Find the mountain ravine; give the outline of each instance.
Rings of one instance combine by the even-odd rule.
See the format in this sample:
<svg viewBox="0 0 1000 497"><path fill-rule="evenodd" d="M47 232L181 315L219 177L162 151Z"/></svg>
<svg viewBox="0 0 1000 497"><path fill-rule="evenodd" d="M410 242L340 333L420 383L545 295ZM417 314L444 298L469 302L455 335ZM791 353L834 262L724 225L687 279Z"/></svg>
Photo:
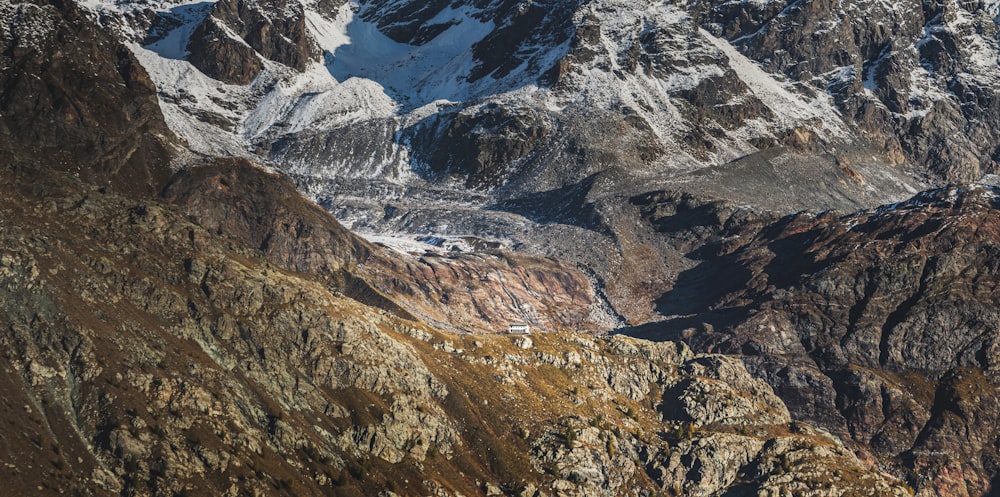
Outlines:
<svg viewBox="0 0 1000 497"><path fill-rule="evenodd" d="M224 0L218 1L0 0L0 424L0 472L6 496L576 496L993 495L1000 480L997 277L1000 266L997 174L998 2L753 1L483 0ZM531 327L527 334L509 332L515 322Z"/></svg>

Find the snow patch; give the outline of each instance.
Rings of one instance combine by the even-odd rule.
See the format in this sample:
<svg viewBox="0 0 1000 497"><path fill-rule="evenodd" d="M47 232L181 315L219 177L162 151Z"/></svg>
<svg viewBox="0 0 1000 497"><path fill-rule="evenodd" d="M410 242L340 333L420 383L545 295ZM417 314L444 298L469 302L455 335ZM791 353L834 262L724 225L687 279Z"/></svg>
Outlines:
<svg viewBox="0 0 1000 497"><path fill-rule="evenodd" d="M699 30L700 34L724 54L729 60L729 65L757 97L774 112L780 125L789 128L808 123L819 123L821 128L828 136L847 137L851 134L840 119L828 95L823 95L809 102L803 100L801 96L788 90L772 76L725 41L715 37L706 31Z"/></svg>
<svg viewBox="0 0 1000 497"><path fill-rule="evenodd" d="M155 42L144 47L155 52L162 57L172 59L183 59L189 55L187 48L191 35L195 29L209 14L214 4L210 2L201 2L173 7L169 11L161 12L157 15L166 17L180 25Z"/></svg>
<svg viewBox="0 0 1000 497"><path fill-rule="evenodd" d="M241 119L239 109L234 109L228 104L220 105L227 102L251 102L256 100L254 88L226 84L210 78L199 71L186 61L162 57L155 51L131 43L130 49L149 74L157 86L161 110L170 129L187 143L194 151L205 154L245 156L249 153L246 145L235 132L226 132L218 127L195 117L199 113L209 113L232 122L234 127Z"/></svg>
<svg viewBox="0 0 1000 497"><path fill-rule="evenodd" d="M368 232L358 232L358 234L371 243L381 245L399 253L419 256L429 252L442 255L452 252L474 252L478 249L471 240L478 240L471 236L462 236L448 235L448 236L400 234L379 234ZM498 241L493 243L499 246Z"/></svg>
<svg viewBox="0 0 1000 497"><path fill-rule="evenodd" d="M427 24L447 24L451 26L425 45L415 46L397 42L382 34L374 24L365 21L356 15L354 8L348 4L341 8L333 22L314 12L307 12L308 27L326 55L326 66L330 74L341 83L353 78L363 78L376 82L405 109L417 108L437 100L465 100L471 96L475 87L464 79L476 65L471 54L471 47L495 29L493 24L481 22L473 17L475 11L471 6L448 7Z"/></svg>

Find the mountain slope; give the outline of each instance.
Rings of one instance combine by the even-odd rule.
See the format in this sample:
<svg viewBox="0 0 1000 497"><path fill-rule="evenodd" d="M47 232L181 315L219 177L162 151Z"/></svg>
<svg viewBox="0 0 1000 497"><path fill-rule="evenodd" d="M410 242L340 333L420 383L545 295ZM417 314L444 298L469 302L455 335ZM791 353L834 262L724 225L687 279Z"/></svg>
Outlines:
<svg viewBox="0 0 1000 497"><path fill-rule="evenodd" d="M304 193L332 211L349 226L371 235L453 238L472 237L586 267L601 288L614 313L635 324L659 318L647 299L669 287L678 253L638 264L650 250L663 251L635 229L636 214L621 209L629 197L659 188L678 187L701 195L731 198L779 212L809 208L855 209L896 201L916 192L919 185L905 156L845 118L833 96L767 72L720 37L701 28L697 10L679 5L556 1L526 4L499 0L450 5L443 2L228 2L207 7L137 2L91 5L108 26L134 42L133 51L155 80L166 121L194 150L212 155L252 156L292 176ZM196 59L207 54L227 67L253 69L238 81L204 66ZM271 50L276 38L251 34L283 31L279 18L288 13L287 51ZM310 54L294 62L286 53Z"/></svg>
<svg viewBox="0 0 1000 497"><path fill-rule="evenodd" d="M147 32L131 23L129 31L146 46L135 50L159 85L169 123L199 151L239 153L255 150L326 195L350 195L326 179L362 178L425 188L423 181L446 187L464 186L498 193L501 198L562 187L613 167L627 174L664 181L681 172L721 164L757 151L786 147L820 157L824 154L865 157L864 163L853 165L892 179L881 185L889 197L907 177L891 167L906 160L869 148L869 140L841 118L833 98L764 71L725 42L702 30L690 12L681 6L559 1L526 4L500 0L452 6L442 2L376 2L315 4L272 2L226 2L195 12L177 6L160 12ZM200 58L225 61L225 68L252 68L252 73L237 80L204 66ZM127 16L148 6L137 2L94 7L104 14L117 11ZM269 48L281 38L250 33L281 32L291 46L283 51ZM202 136L208 125L223 129L222 138ZM276 25L274 19L288 19L290 26ZM819 161L823 168L833 165L828 157Z"/></svg>
<svg viewBox="0 0 1000 497"><path fill-rule="evenodd" d="M996 115L991 90L997 77L996 4L893 4L864 0L848 2L695 2L687 6L565 0L526 4L499 0L450 5L444 2L222 2L209 9L139 2L93 5L104 17L125 16L117 25L147 48L136 50L161 89L171 126L200 150L239 153L256 150L329 195L349 194L324 180L337 176L376 178L409 185L421 179L447 184L446 177L457 176L466 186L496 192L502 197L563 187L615 165L631 173L663 181L689 170L724 164L745 155L766 151L803 152L819 168L851 167L867 179L882 178L883 200L901 193L895 183L908 182L897 166L936 180L973 180L994 170ZM236 80L204 65L209 60L224 60L227 68L251 71ZM202 132L212 126L228 132L207 142ZM329 156L332 149L353 149L353 154ZM213 84L211 77L239 85ZM481 126L475 137L463 131Z"/></svg>
<svg viewBox="0 0 1000 497"><path fill-rule="evenodd" d="M770 491L791 487L807 494L831 491L905 495L904 486L861 464L837 439L810 426L790 423L787 410L762 381L751 378L740 362L725 357L693 355L684 345L650 343L620 337L597 340L576 334L475 336L444 334L345 297L311 275L291 272L266 262L258 250L200 226L172 205L104 192L59 173L6 169L0 212L8 222L0 232L0 269L3 418L9 427L0 438L9 491L21 495L87 494L92 495L238 495L252 490L261 495L475 495L637 495L644 490L709 496L730 489Z"/></svg>
<svg viewBox="0 0 1000 497"><path fill-rule="evenodd" d="M20 156L0 170L0 351L0 412L6 427L0 435L5 491L15 495L377 495L420 494L615 495L668 489L704 496L734 487L767 489L791 483L804 490L821 491L835 471L844 492L873 488L885 495L902 495L903 485L865 467L834 438L811 427L791 424L783 404L738 362L722 357L693 355L681 344L654 344L621 338L596 340L575 334L510 337L443 334L410 319L407 312L356 275L365 264L378 262L396 273L374 270L368 274L410 279L394 287L431 289L404 264L349 233L319 207L296 195L290 181L239 159L213 159L178 172L164 184L124 181L149 170L169 170L167 157L79 175L72 164L49 162L42 156ZM70 121L70 131L62 135L64 149L86 148L88 137L106 132L126 143L141 143L149 128L140 125L116 136L117 122ZM53 5L42 18L18 19L16 28L74 13L74 5ZM504 271L481 256L464 259L465 271ZM708 473L702 470L724 450L732 463ZM4 75L15 80L45 80L21 67ZM68 92L68 106L84 109L90 102ZM42 130L56 115L34 115ZM706 413L699 402L707 399L720 407ZM558 280L559 270L546 269L540 276ZM676 435L660 435L667 418ZM514 271L518 256L509 256L506 271ZM59 44L43 47L59 55ZM154 184L165 196L149 194Z"/></svg>
<svg viewBox="0 0 1000 497"><path fill-rule="evenodd" d="M174 204L206 229L260 250L264 259L287 270L314 275L348 296L406 317L418 316L445 329L491 333L506 330L508 323L524 321L543 331L571 330L595 332L612 327L617 323L588 277L579 269L556 260L529 256L494 248L475 240L447 249L416 242L414 248L404 249L373 246L344 228L324 210L302 197L287 178L268 172L244 160L218 160L184 170L174 176L164 190L163 199Z"/></svg>
<svg viewBox="0 0 1000 497"><path fill-rule="evenodd" d="M89 20L87 13L72 1L0 3L0 64L3 68L0 77L0 146L7 154L6 163L41 163L120 190L146 194L156 192L171 173L169 162L177 141L162 119L153 82L127 49Z"/></svg>
<svg viewBox="0 0 1000 497"><path fill-rule="evenodd" d="M998 191L992 187L973 185L926 191L905 202L848 215L801 213L759 227L735 226L730 235L699 249L700 264L679 275L675 288L657 301L665 313L686 314L635 332L639 337L668 339L684 337L698 350L741 354L754 374L767 379L789 406L795 418L812 420L854 441L880 459L917 478L921 491L929 495L981 495L993 488L997 468L995 420L1000 413L996 367L998 335L997 297ZM647 200L648 220L666 230L684 217L661 197Z"/></svg>
<svg viewBox="0 0 1000 497"><path fill-rule="evenodd" d="M848 123L870 134L883 147L895 151L936 176L953 181L973 181L996 170L996 118L995 92L998 75L997 16L1000 6L997 2L822 2L781 1L775 2L697 2L692 6L701 24L729 41L768 70L830 94Z"/></svg>
<svg viewBox="0 0 1000 497"><path fill-rule="evenodd" d="M807 45L796 33L809 11L825 21L868 4L779 3L662 5L609 2L310 2L225 2L211 4L88 3L86 16L72 3L4 4L4 78L21 98L4 100L11 157L0 184L3 375L6 463L18 492L167 495L201 490L216 495L256 488L265 494L612 495L660 492L697 495L769 493L904 495L905 485L880 471L887 468L926 495L989 493L997 471L993 250L996 192L980 187L928 192L905 204L849 215L779 214L804 207L853 209L900 197L915 185L909 172L933 178L974 177L991 170L989 131L960 135L989 121L989 91L980 110L948 92L912 94L902 104L889 90L989 79L989 62L972 56L990 47L990 6L923 6L924 41L907 39L914 26L863 24L850 42ZM524 318L540 329L600 331L627 321L663 343L565 333L525 336L461 334L498 331ZM289 179L252 163L250 155L292 174L307 193L358 226L383 233L366 243L295 191ZM920 73L910 60L865 37L881 29L920 52ZM784 44L814 56L821 77L785 66ZM94 101L66 75L109 88ZM757 380L733 357L695 354L673 340L684 340L698 351L740 354ZM742 16L749 31L729 32L718 20ZM173 148L167 125L197 153ZM153 109L153 91L136 61L149 71L163 114ZM962 26L975 28L959 43L947 42ZM894 82L902 70L919 81L908 87ZM565 260L511 253L511 247ZM883 22L900 13L885 6Z"/></svg>

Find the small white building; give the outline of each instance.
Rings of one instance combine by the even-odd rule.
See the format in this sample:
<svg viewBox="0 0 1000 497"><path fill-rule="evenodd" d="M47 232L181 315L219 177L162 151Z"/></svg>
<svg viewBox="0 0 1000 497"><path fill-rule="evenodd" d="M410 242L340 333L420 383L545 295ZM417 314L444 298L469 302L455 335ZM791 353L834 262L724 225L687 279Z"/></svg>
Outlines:
<svg viewBox="0 0 1000 497"><path fill-rule="evenodd" d="M514 334L530 334L530 328L528 324L524 323L512 323L509 327L509 333Z"/></svg>

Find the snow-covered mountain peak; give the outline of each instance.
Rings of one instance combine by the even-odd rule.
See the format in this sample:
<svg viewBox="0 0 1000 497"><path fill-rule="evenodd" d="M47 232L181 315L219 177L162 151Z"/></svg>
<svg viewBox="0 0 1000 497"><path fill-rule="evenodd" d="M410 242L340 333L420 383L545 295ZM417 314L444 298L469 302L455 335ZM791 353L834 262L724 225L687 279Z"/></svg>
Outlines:
<svg viewBox="0 0 1000 497"><path fill-rule="evenodd" d="M142 9L158 11L144 36L145 48L166 61L143 57L157 81L166 89L176 83L175 70L163 70L154 66L173 64L168 60L193 59L198 72L240 84L251 74L231 68L250 63L262 71L239 87L271 87L266 93L216 88L215 93L248 97L222 106L220 96L166 103L188 109L195 120L223 118L243 150L258 148L257 140L274 140L286 135L363 120L399 117L402 123L410 112L434 102L459 102L471 105L503 95L516 97L530 90L527 105L543 102L543 109L564 109L569 102L610 110L624 105L649 124L658 141L673 142L680 129L703 123L683 123L675 102L679 93L692 91L705 81L727 75L731 58L741 63L737 81L755 63L728 56L712 36L700 31L684 7L654 2L644 5L617 1L475 2L470 3L386 1L330 4L224 0L228 3L132 3L132 13ZM747 73L757 91L732 96L736 102L765 95L766 106L799 109L778 121L778 128L793 128L807 121L823 122L820 130L835 137L843 134L834 115L818 100L803 102L774 85L769 76L758 70ZM718 150L698 151L695 155L716 164L753 150L747 140L777 131L765 121L745 125L719 142ZM301 20L303 35L290 38L280 33L281 43L268 41L255 34L275 22L279 14ZM190 55L193 47L232 56L220 66L202 67ZM203 126L192 124L196 136L184 136L197 147ZM291 61L301 65L297 71L275 65ZM198 43L207 35L229 42ZM283 57L265 58L265 45ZM301 55L317 54L303 63ZM300 48L288 50L286 41Z"/></svg>
<svg viewBox="0 0 1000 497"><path fill-rule="evenodd" d="M839 40L844 56L833 56L801 36L788 39L803 46L773 47L803 14L816 14L817 37L843 35L840 23L865 2L813 5L800 2L630 2L619 0L471 0L466 2L398 0L220 0L215 3L136 2L90 5L107 18L113 10L133 29L134 49L158 86L166 120L195 150L208 154L253 155L293 175L317 199L343 198L363 183L393 194L447 190L449 198L491 203L523 195L574 187L597 173L613 176L600 191L683 182L706 182L704 171L729 175L726 164L757 155L780 175L807 156L812 167L858 172L864 183L844 177L845 198L867 198L880 190L907 191L910 183L899 169L917 147L895 137L894 126L923 119L952 98L918 64L908 73L910 107L894 106L884 70L899 56L879 45L852 52ZM808 62L814 69L786 67L791 50L825 54ZM886 14L885 31L918 24ZM941 34L927 21L929 45Z"/></svg>

